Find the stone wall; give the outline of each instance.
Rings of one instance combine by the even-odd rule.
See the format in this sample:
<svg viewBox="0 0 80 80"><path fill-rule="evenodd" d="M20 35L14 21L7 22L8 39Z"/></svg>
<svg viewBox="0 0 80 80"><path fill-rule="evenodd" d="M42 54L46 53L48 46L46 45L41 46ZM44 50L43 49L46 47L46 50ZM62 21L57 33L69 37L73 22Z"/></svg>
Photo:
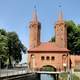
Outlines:
<svg viewBox="0 0 80 80"><path fill-rule="evenodd" d="M33 73L29 74L17 75L5 77L0 78L0 80L40 80L39 74L38 74Z"/></svg>

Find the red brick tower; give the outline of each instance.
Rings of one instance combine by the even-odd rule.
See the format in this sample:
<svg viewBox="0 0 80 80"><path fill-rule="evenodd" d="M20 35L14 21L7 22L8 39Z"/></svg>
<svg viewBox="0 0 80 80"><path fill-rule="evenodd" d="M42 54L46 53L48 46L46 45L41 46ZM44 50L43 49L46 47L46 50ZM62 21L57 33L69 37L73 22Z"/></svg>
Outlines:
<svg viewBox="0 0 80 80"><path fill-rule="evenodd" d="M63 16L62 11L59 15L58 20L55 26L55 33L56 33L55 37L57 46L63 48L67 48L67 27L63 19Z"/></svg>
<svg viewBox="0 0 80 80"><path fill-rule="evenodd" d="M29 39L30 43L30 47L28 48L33 48L38 46L40 43L40 37L41 25L38 20L37 15L37 14L36 10L34 10L32 15L32 19L29 26L30 32L30 41Z"/></svg>

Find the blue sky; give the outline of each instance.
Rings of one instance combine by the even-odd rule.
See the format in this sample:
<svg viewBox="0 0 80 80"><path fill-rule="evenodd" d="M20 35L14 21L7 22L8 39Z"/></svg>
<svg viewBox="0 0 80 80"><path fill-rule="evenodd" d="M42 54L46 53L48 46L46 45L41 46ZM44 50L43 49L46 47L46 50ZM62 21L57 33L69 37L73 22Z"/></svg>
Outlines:
<svg viewBox="0 0 80 80"><path fill-rule="evenodd" d="M32 12L34 8L35 3L37 7L37 9L38 17L42 27L41 28L41 40L42 42L50 40L51 37L54 36L54 28L55 22L56 22L58 17L58 13L60 9L60 8L58 7L60 3L62 5L62 9L64 14L64 19L67 20L73 20L78 24L80 24L80 0L0 0L0 28L3 28L7 30L8 31L15 31L18 35L20 39L28 49L29 45L29 21L31 20L32 16ZM22 62L26 62L26 58L24 54L23 56L23 58Z"/></svg>

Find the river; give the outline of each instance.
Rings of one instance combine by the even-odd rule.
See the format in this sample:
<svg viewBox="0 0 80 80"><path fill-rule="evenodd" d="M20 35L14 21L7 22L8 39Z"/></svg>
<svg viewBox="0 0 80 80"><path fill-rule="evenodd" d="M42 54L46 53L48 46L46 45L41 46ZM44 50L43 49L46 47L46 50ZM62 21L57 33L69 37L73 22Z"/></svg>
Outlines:
<svg viewBox="0 0 80 80"><path fill-rule="evenodd" d="M52 75L46 74L41 74L40 76L40 80L55 80L55 79Z"/></svg>

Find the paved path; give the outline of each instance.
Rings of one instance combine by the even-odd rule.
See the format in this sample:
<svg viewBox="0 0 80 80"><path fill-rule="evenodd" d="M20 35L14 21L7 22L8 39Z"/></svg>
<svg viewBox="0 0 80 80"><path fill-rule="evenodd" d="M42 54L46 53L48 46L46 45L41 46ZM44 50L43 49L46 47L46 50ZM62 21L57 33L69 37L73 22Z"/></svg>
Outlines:
<svg viewBox="0 0 80 80"><path fill-rule="evenodd" d="M0 77L9 76L13 75L24 74L28 72L27 68L21 68L19 69L6 69L0 70Z"/></svg>

